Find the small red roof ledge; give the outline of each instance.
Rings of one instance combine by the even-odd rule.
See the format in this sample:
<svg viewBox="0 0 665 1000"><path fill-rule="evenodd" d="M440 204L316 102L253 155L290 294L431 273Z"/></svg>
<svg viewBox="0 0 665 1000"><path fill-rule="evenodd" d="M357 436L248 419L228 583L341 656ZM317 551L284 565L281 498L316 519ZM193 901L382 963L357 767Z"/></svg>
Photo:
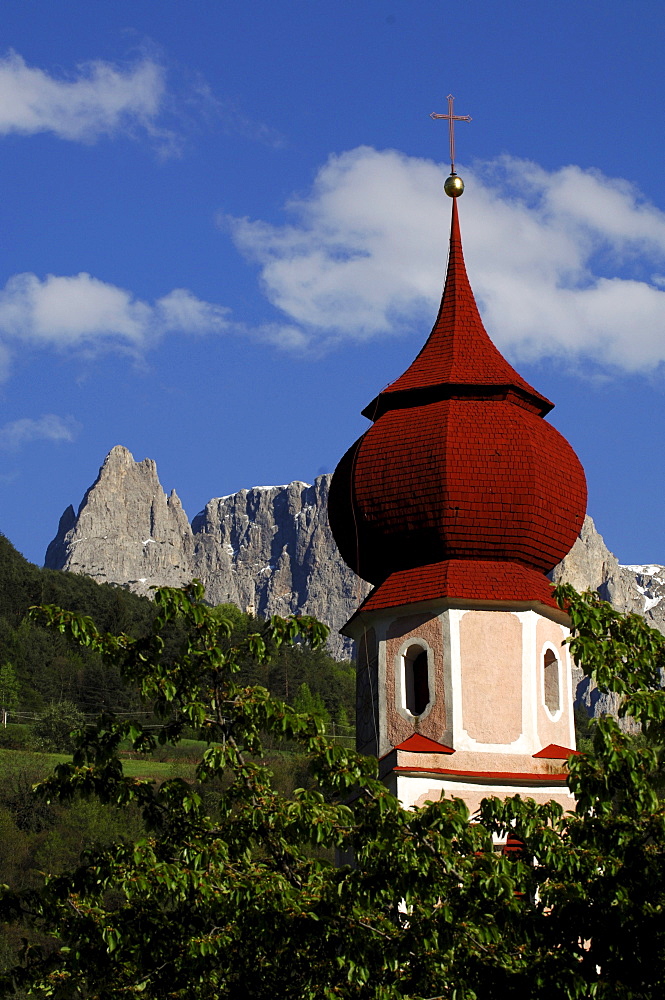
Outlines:
<svg viewBox="0 0 665 1000"><path fill-rule="evenodd" d="M485 330L468 278L463 255L456 199L453 198L449 256L445 285L437 319L427 341L414 361L398 379L384 389L361 413L374 422L388 409L422 403L434 399L460 395L484 396L498 389L514 390L527 408L544 416L555 405L523 379L500 353Z"/></svg>
<svg viewBox="0 0 665 1000"><path fill-rule="evenodd" d="M532 755L534 758L557 759L567 759L571 756L575 755L579 755L579 751L571 749L554 744L550 744L538 752Z"/></svg>
<svg viewBox="0 0 665 1000"><path fill-rule="evenodd" d="M429 753L452 754L455 752L453 748L444 745L422 735L416 733L411 736L394 748L397 750L422 753Z"/></svg>

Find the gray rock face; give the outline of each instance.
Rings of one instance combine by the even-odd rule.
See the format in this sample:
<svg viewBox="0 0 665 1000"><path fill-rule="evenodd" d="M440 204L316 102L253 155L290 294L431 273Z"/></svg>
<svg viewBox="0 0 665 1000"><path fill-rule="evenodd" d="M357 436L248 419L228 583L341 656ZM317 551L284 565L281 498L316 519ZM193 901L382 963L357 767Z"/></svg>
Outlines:
<svg viewBox="0 0 665 1000"><path fill-rule="evenodd" d="M579 537L568 554L552 572L551 578L554 583L566 582L572 584L577 591L597 590L602 598L610 602L617 610L643 612L645 608L643 597L637 589L635 573L628 567L621 566L616 558L608 549L602 537L598 532L591 517L587 516L582 527Z"/></svg>
<svg viewBox="0 0 665 1000"><path fill-rule="evenodd" d="M648 565L630 565L622 566L622 570L631 575L635 582L634 586L643 602L643 606L636 609L644 615L650 625L665 634L665 567L656 564Z"/></svg>
<svg viewBox="0 0 665 1000"><path fill-rule="evenodd" d="M554 583L569 582L579 591L589 589L598 591L601 597L622 612L634 612L644 615L650 625L665 634L665 567L660 565L621 565L608 549L601 535L597 532L593 520L587 516L579 537L572 549L553 571L551 577Z"/></svg>
<svg viewBox="0 0 665 1000"><path fill-rule="evenodd" d="M260 615L304 613L314 615L337 630L349 618L369 589L341 560L328 525L327 504L331 475L318 477L313 486L300 482L278 487L257 487L229 496L211 500L192 523L195 542L195 562L200 578L206 582L208 595L215 603L231 601Z"/></svg>
<svg viewBox="0 0 665 1000"><path fill-rule="evenodd" d="M120 584L139 594L148 594L150 586L181 586L196 576L204 583L208 599L214 603L230 602L259 615L303 613L314 615L332 628L328 647L335 656L351 655L351 643L337 633L367 593L368 585L355 576L340 558L327 522L327 501L331 476L320 476L312 486L299 482L273 487L259 487L211 500L190 526L175 491L167 498L159 481L154 461L135 462L128 449L118 446L109 453L96 480L83 499L77 515L70 506L62 516L57 534L47 549L45 565L87 575L99 581Z"/></svg>
<svg viewBox="0 0 665 1000"><path fill-rule="evenodd" d="M591 518L587 516L578 539L569 553L553 571L551 577L554 583L569 582L579 591L595 590L619 611L643 614L650 625L665 634L665 567L658 565L620 565L614 555L609 551ZM584 706L589 715L616 714L618 707L617 696L600 693L593 682L578 670L574 679L576 687L576 704ZM625 722L626 729L631 729L630 722Z"/></svg>
<svg viewBox="0 0 665 1000"><path fill-rule="evenodd" d="M150 586L164 583L179 586L191 579L190 568L194 546L189 521L174 490L168 498L159 483L155 462L149 459L136 463L128 449L116 445L107 456L95 482L86 493L76 515L70 506L62 516L57 534L46 551L45 566L88 575L99 582L112 582L126 585L135 593L148 594Z"/></svg>

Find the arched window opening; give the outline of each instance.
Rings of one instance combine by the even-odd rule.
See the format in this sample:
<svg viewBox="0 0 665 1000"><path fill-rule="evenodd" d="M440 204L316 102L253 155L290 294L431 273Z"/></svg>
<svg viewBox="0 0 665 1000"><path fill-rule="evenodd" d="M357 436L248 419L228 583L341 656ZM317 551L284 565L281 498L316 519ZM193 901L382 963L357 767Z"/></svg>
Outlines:
<svg viewBox="0 0 665 1000"><path fill-rule="evenodd" d="M545 704L550 713L554 714L560 710L559 667L559 661L555 652L551 649L547 649L544 654L543 660L544 680L544 698Z"/></svg>
<svg viewBox="0 0 665 1000"><path fill-rule="evenodd" d="M428 660L427 651L418 646L411 646L404 655L405 698L408 711L415 716L421 715L427 707L430 701L428 670Z"/></svg>

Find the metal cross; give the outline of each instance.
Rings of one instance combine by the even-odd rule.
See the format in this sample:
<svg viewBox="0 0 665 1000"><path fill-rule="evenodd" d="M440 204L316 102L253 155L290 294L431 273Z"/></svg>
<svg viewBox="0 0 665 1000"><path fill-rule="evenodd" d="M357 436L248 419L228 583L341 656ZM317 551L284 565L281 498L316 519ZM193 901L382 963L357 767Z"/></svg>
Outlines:
<svg viewBox="0 0 665 1000"><path fill-rule="evenodd" d="M466 121L468 122L472 120L470 116L456 116L453 112L453 106L454 98L451 94L447 96L448 104L448 114L431 113L430 116L433 119L445 119L449 121L450 156L451 166L451 174L455 174L455 151L454 128L454 122L459 121Z"/></svg>

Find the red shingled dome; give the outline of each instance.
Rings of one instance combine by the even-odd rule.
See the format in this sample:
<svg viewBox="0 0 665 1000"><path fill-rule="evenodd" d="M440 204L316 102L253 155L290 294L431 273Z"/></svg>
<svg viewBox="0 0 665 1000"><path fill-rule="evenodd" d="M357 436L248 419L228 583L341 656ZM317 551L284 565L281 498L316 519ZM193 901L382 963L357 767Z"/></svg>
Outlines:
<svg viewBox="0 0 665 1000"><path fill-rule="evenodd" d="M543 417L553 405L520 377L492 344L482 324L464 266L455 200L453 206L449 263L441 307L430 337L410 368L362 411L375 422L340 461L330 488L329 519L336 542L346 562L365 579L379 585L392 574L454 560L457 570L431 574L445 591L436 596L463 597L449 590L458 589L469 561L485 561L501 571L487 574L484 599L525 599L524 568L538 573L532 599L543 600L543 576L571 549L584 519L587 489L583 469L570 445ZM417 589L407 595L409 602L420 599Z"/></svg>

